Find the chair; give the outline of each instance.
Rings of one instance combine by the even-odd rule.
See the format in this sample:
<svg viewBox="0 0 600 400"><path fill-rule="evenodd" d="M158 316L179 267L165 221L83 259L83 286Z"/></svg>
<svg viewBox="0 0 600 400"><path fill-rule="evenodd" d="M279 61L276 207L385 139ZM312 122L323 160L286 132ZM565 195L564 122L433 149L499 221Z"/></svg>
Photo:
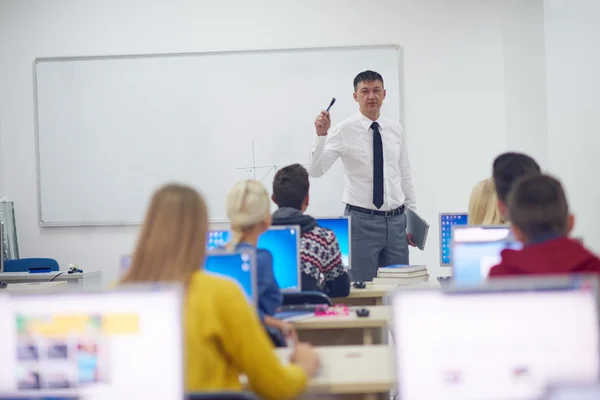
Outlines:
<svg viewBox="0 0 600 400"><path fill-rule="evenodd" d="M253 395L249 393L243 392L213 392L209 393L187 393L185 397L186 400L205 400L209 399L213 400L258 400L258 398Z"/></svg>
<svg viewBox="0 0 600 400"><path fill-rule="evenodd" d="M283 293L283 306L298 305L325 305L332 306L333 304L331 300L328 296L321 292L315 291L308 291L304 292L289 292Z"/></svg>
<svg viewBox="0 0 600 400"><path fill-rule="evenodd" d="M33 269L41 268L45 268L51 271L59 271L59 266L58 262L54 259L48 258L21 258L23 259L7 260L4 261L4 272L27 272Z"/></svg>

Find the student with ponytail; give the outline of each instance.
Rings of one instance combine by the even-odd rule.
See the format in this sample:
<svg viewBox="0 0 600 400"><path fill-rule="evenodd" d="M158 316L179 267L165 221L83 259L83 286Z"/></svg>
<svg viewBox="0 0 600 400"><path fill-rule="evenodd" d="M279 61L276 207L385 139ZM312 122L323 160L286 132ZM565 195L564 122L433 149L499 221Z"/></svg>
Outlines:
<svg viewBox="0 0 600 400"><path fill-rule="evenodd" d="M231 228L231 234L232 240L227 244L228 249L233 250L244 248L256 248L258 298L258 311L262 322L268 327L278 330L296 342L297 335L293 325L277 319L273 317L277 309L282 305L283 297L274 276L272 255L267 249L257 249L258 237L267 230L271 224L270 203L270 197L265 187L257 180L246 180L236 183L228 194L226 202L226 209Z"/></svg>
<svg viewBox="0 0 600 400"><path fill-rule="evenodd" d="M125 284L166 282L183 284L187 293L184 305L185 383L187 392L242 391L239 377L242 373L247 376L250 389L261 398L269 400L291 399L296 398L305 390L308 380L317 372L319 361L314 349L309 344L299 343L292 353L289 365L284 365L275 354L272 344L259 320L255 311L238 285L227 279L205 272L202 267L204 262L208 224L208 214L206 204L198 192L187 186L172 184L160 188L153 196L142 227L130 268L121 282Z"/></svg>

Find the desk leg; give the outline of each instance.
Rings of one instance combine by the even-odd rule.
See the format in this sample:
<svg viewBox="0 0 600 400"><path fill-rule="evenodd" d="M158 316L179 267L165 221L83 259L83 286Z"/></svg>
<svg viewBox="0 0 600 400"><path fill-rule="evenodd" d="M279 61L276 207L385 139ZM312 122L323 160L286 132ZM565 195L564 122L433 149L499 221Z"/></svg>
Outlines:
<svg viewBox="0 0 600 400"><path fill-rule="evenodd" d="M366 345L372 345L373 343L373 330L370 328L365 328L363 331L363 344Z"/></svg>
<svg viewBox="0 0 600 400"><path fill-rule="evenodd" d="M98 276L94 277L87 277L79 279L81 287L93 289L99 289L101 286L101 276Z"/></svg>

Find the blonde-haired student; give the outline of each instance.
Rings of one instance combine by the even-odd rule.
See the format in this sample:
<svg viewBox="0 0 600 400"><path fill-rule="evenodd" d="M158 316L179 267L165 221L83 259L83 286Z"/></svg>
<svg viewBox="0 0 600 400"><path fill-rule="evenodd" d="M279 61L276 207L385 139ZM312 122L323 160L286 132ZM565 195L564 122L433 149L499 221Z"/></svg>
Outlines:
<svg viewBox="0 0 600 400"><path fill-rule="evenodd" d="M490 177L489 179L485 179L476 184L471 193L469 201L468 212L468 223L471 225L498 225L505 224L498 207L498 199L493 181Z"/></svg>
<svg viewBox="0 0 600 400"><path fill-rule="evenodd" d="M309 377L314 375L318 367L318 358L310 345L300 343L296 346L290 365L283 365L273 351L273 346L256 313L239 286L230 280L207 273L201 268L204 263L208 224L207 207L202 197L193 188L175 184L170 184L159 189L154 195L146 215L132 260L131 266L121 282L125 284L149 282L171 282L183 284L187 291L184 311L185 335L185 382L187 391L196 392L241 390L240 373L247 376L251 390L264 399L294 399L304 391Z"/></svg>
<svg viewBox="0 0 600 400"><path fill-rule="evenodd" d="M276 329L297 342L297 336L293 325L277 319L273 317L277 309L282 305L283 297L274 276L272 255L268 250L257 248L259 236L271 226L270 201L270 196L262 183L255 180L245 180L236 183L228 193L226 201L226 210L230 225L232 239L227 246L231 250L243 248L251 248L256 250L258 299L258 311L262 322L268 327Z"/></svg>

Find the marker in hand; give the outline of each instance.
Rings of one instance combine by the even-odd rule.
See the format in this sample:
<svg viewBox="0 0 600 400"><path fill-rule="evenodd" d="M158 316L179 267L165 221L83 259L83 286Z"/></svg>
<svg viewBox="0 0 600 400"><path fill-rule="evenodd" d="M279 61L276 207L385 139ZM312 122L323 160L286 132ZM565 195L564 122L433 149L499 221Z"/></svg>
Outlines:
<svg viewBox="0 0 600 400"><path fill-rule="evenodd" d="M334 104L335 104L336 100L336 98L333 98L330 103L326 110L326 112L330 112L329 111Z"/></svg>
<svg viewBox="0 0 600 400"><path fill-rule="evenodd" d="M316 132L318 136L326 136L331 123L329 116L329 112L331 108L336 102L336 98L333 98L325 111L321 111L315 120L315 124Z"/></svg>

